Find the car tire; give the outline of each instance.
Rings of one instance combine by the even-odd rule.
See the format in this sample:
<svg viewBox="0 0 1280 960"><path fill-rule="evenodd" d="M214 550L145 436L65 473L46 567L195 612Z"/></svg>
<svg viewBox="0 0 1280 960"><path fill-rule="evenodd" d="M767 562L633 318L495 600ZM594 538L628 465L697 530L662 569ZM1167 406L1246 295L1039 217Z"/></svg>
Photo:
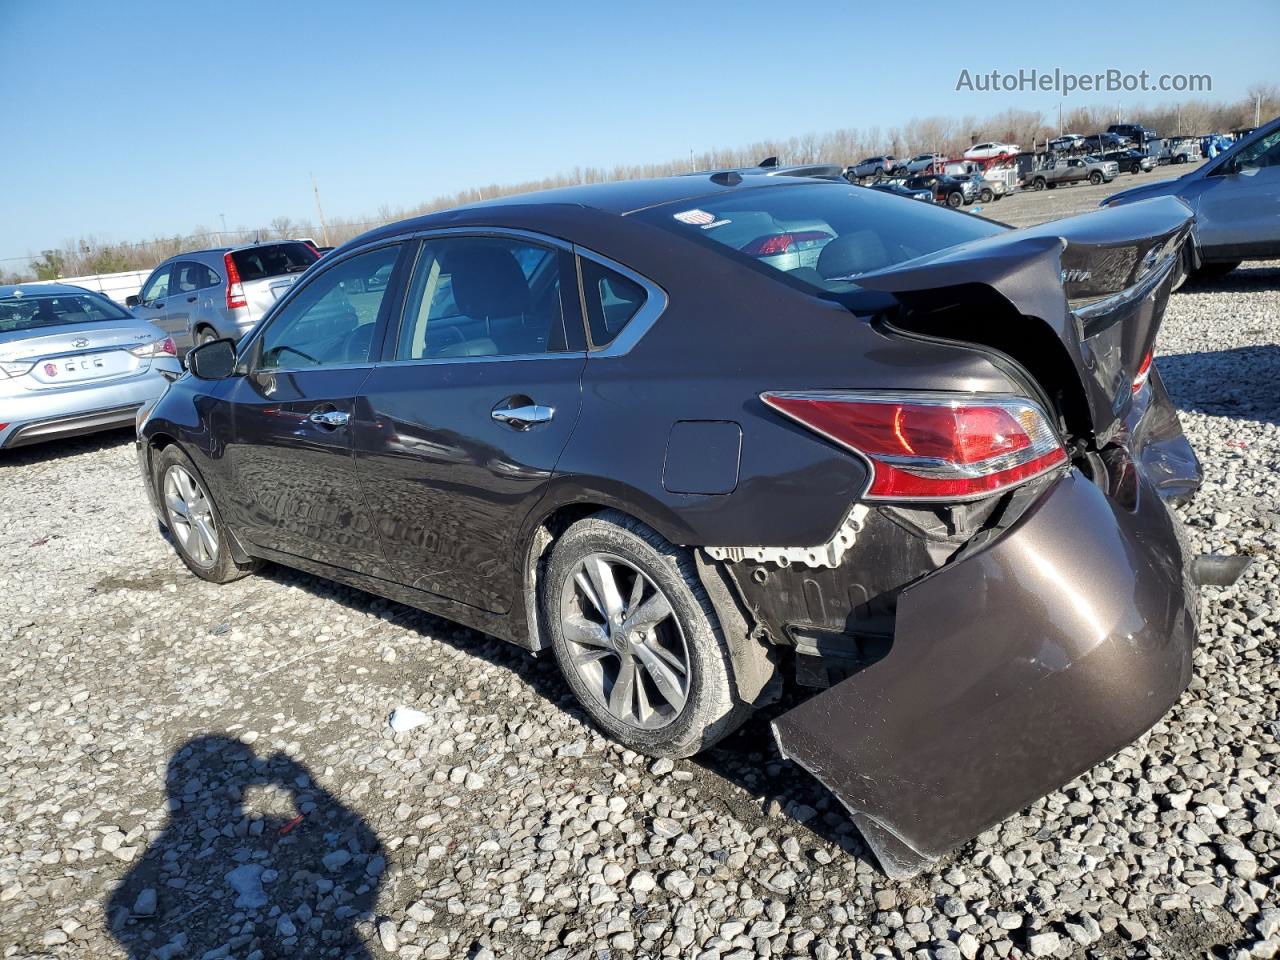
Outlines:
<svg viewBox="0 0 1280 960"><path fill-rule="evenodd" d="M196 346L219 339L218 333L211 328L206 326L202 326L196 329L193 339Z"/></svg>
<svg viewBox="0 0 1280 960"><path fill-rule="evenodd" d="M1102 185L1104 178L1100 171L1095 171L1090 174L1089 179L1090 183L1095 186Z"/></svg>
<svg viewBox="0 0 1280 960"><path fill-rule="evenodd" d="M542 611L561 672L580 705L600 729L627 748L654 757L686 757L707 749L737 728L751 711L737 696L730 651L690 555L639 521L611 509L575 523L552 546L542 582ZM634 614L645 608L668 611L647 630ZM631 620L640 623L641 632L623 632L619 629ZM630 686L619 686L625 674L631 678ZM633 593L642 577L641 593Z"/></svg>
<svg viewBox="0 0 1280 960"><path fill-rule="evenodd" d="M1047 185L1046 180L1042 177L1038 177L1033 180L1033 189L1036 191L1040 191L1045 189Z"/></svg>
<svg viewBox="0 0 1280 960"><path fill-rule="evenodd" d="M983 203L990 203L994 201L995 196L992 190L984 188L979 195L979 201Z"/></svg>
<svg viewBox="0 0 1280 960"><path fill-rule="evenodd" d="M154 462L154 483L164 520L178 555L191 572L201 579L220 584L238 580L254 572L260 564L256 560L243 564L236 561L232 553L229 535L203 479L189 457L178 446L170 444L159 453Z"/></svg>
<svg viewBox="0 0 1280 960"><path fill-rule="evenodd" d="M959 191L946 194L946 205L949 207L954 209L960 207L964 202L963 196Z"/></svg>
<svg viewBox="0 0 1280 960"><path fill-rule="evenodd" d="M1218 279L1224 277L1239 267L1242 261L1212 262L1203 264L1193 272L1194 279L1202 281Z"/></svg>

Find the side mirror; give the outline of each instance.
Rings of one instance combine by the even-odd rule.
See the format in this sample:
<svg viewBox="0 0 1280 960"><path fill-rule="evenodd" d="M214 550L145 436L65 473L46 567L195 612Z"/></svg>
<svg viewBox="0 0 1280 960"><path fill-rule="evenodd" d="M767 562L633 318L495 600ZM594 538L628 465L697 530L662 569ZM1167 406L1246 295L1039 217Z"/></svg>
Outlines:
<svg viewBox="0 0 1280 960"><path fill-rule="evenodd" d="M126 306L132 308L141 305L141 298L137 295L129 295L126 299Z"/></svg>
<svg viewBox="0 0 1280 960"><path fill-rule="evenodd" d="M226 339L219 339L202 344L189 351L186 357L187 368L195 377L205 380L218 380L231 376L236 367L236 353L234 340Z"/></svg>

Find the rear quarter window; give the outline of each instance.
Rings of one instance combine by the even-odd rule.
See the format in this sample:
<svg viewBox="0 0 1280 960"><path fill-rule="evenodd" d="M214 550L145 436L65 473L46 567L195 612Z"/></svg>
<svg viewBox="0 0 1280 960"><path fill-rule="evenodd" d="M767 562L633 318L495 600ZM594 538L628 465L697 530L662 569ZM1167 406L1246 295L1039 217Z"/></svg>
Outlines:
<svg viewBox="0 0 1280 960"><path fill-rule="evenodd" d="M609 268L588 259L581 259L581 268L586 309L592 348L601 348L611 343L644 306L647 296L645 289L639 284Z"/></svg>

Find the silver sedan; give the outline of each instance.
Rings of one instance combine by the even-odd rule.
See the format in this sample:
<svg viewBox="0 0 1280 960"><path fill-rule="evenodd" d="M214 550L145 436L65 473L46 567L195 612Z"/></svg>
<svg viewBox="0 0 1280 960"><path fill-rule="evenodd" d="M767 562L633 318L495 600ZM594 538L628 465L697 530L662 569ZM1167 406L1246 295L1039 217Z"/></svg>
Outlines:
<svg viewBox="0 0 1280 960"><path fill-rule="evenodd" d="M139 319L100 294L69 285L33 284L0 287L0 449L131 425L140 406L158 397L181 369L173 341L155 325Z"/></svg>
<svg viewBox="0 0 1280 960"><path fill-rule="evenodd" d="M1280 258L1280 116L1245 137L1222 154L1178 178L1135 187L1115 193L1100 202L1104 206L1117 206L1161 196L1177 196L1196 212L1192 236L1193 265L1202 276L1223 275L1245 260Z"/></svg>

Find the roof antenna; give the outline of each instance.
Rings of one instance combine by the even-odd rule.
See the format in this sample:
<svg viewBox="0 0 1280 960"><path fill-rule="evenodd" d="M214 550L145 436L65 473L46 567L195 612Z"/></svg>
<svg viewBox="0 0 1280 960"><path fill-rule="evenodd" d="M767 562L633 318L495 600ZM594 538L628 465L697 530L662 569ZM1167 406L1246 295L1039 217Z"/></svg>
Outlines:
<svg viewBox="0 0 1280 960"><path fill-rule="evenodd" d="M758 166L762 168L776 168L779 164L778 156L770 156L759 163Z"/></svg>

